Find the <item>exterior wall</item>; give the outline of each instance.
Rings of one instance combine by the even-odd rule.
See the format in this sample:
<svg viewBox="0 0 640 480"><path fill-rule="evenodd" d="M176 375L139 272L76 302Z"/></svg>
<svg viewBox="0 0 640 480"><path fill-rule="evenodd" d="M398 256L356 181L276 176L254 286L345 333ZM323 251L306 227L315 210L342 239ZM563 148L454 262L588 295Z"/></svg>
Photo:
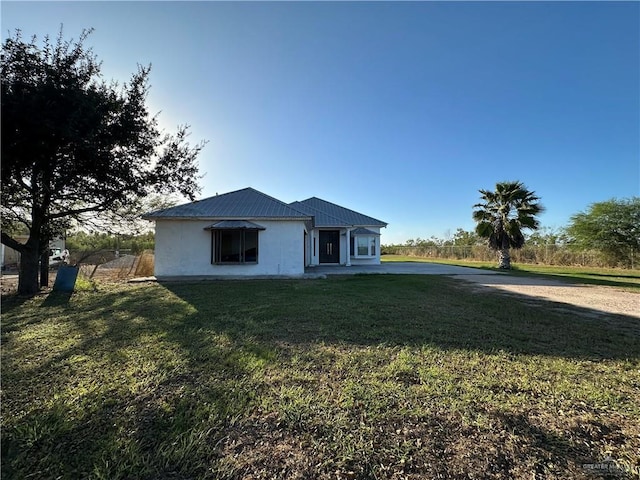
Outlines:
<svg viewBox="0 0 640 480"><path fill-rule="evenodd" d="M265 221L258 219L249 219L266 228L258 233L258 264L216 265L211 263L212 245L212 232L203 228L215 222L194 220L157 220L155 230L155 273L156 277L177 276L248 276L271 275L300 275L304 273L304 221Z"/></svg>

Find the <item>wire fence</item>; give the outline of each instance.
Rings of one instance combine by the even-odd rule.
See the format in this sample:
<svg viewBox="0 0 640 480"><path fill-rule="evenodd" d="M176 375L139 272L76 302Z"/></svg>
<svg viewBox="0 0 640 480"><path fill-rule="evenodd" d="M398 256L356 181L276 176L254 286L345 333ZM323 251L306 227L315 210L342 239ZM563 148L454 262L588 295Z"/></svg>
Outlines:
<svg viewBox="0 0 640 480"><path fill-rule="evenodd" d="M147 250L137 255L118 253L116 257L112 251L97 251L74 252L71 256L72 261L75 259L80 268L80 272L88 279L110 280L124 280L135 277L143 277L152 276L154 272L154 255L152 250Z"/></svg>
<svg viewBox="0 0 640 480"><path fill-rule="evenodd" d="M510 253L512 262L518 263L569 266L604 267L635 267L634 263L633 252L630 252L630 258L623 261L610 258L597 251L576 251L560 245L538 245L536 246L526 246L521 249L511 249ZM483 245L476 245L458 246L454 245L436 246L397 246L393 245L387 246L383 245L380 253L438 259L447 259L491 262L497 260L497 253Z"/></svg>

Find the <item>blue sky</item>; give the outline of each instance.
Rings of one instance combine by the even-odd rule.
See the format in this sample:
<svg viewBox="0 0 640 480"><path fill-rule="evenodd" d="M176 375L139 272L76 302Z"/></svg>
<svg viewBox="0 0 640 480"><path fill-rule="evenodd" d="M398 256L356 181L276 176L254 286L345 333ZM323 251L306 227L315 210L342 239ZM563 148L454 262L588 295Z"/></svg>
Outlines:
<svg viewBox="0 0 640 480"><path fill-rule="evenodd" d="M480 188L492 189L497 181L520 180L538 193L547 209L540 219L544 227L557 228L595 201L640 195L640 2L353 2L255 3L187 2L1 2L3 39L17 27L27 36L56 35L62 23L66 38L77 38L83 28L96 28L87 42L102 61L104 77L125 82L140 64L152 64L149 104L152 112L160 111L161 126L173 132L178 124L190 124L194 143L203 138L209 141L200 157L203 197L251 186L286 202L317 196L389 222L381 243L400 243L410 238L445 237L459 227L472 230L471 212Z"/></svg>

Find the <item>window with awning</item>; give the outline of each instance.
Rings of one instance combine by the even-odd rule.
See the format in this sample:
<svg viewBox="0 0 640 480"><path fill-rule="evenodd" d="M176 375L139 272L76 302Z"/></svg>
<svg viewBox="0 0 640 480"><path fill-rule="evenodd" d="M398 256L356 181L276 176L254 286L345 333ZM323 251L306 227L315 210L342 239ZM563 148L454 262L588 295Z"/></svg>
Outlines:
<svg viewBox="0 0 640 480"><path fill-rule="evenodd" d="M212 264L245 264L258 263L259 231L265 230L265 228L252 222L241 220L228 220L215 223L205 228L205 230L211 230L212 234Z"/></svg>

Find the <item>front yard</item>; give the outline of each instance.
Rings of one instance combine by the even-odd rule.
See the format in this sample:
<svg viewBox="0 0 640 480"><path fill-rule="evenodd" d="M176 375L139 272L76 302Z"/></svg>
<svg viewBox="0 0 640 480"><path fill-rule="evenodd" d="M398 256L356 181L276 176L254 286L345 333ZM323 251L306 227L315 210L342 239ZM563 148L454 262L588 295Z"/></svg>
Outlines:
<svg viewBox="0 0 640 480"><path fill-rule="evenodd" d="M532 304L489 291L480 293L451 278L437 276L363 275L319 280L235 281L174 284L100 285L97 291L2 299L2 478L186 479L191 478L379 478L601 478L604 464L614 478L640 476L640 320L628 316L590 316L587 311Z"/></svg>

